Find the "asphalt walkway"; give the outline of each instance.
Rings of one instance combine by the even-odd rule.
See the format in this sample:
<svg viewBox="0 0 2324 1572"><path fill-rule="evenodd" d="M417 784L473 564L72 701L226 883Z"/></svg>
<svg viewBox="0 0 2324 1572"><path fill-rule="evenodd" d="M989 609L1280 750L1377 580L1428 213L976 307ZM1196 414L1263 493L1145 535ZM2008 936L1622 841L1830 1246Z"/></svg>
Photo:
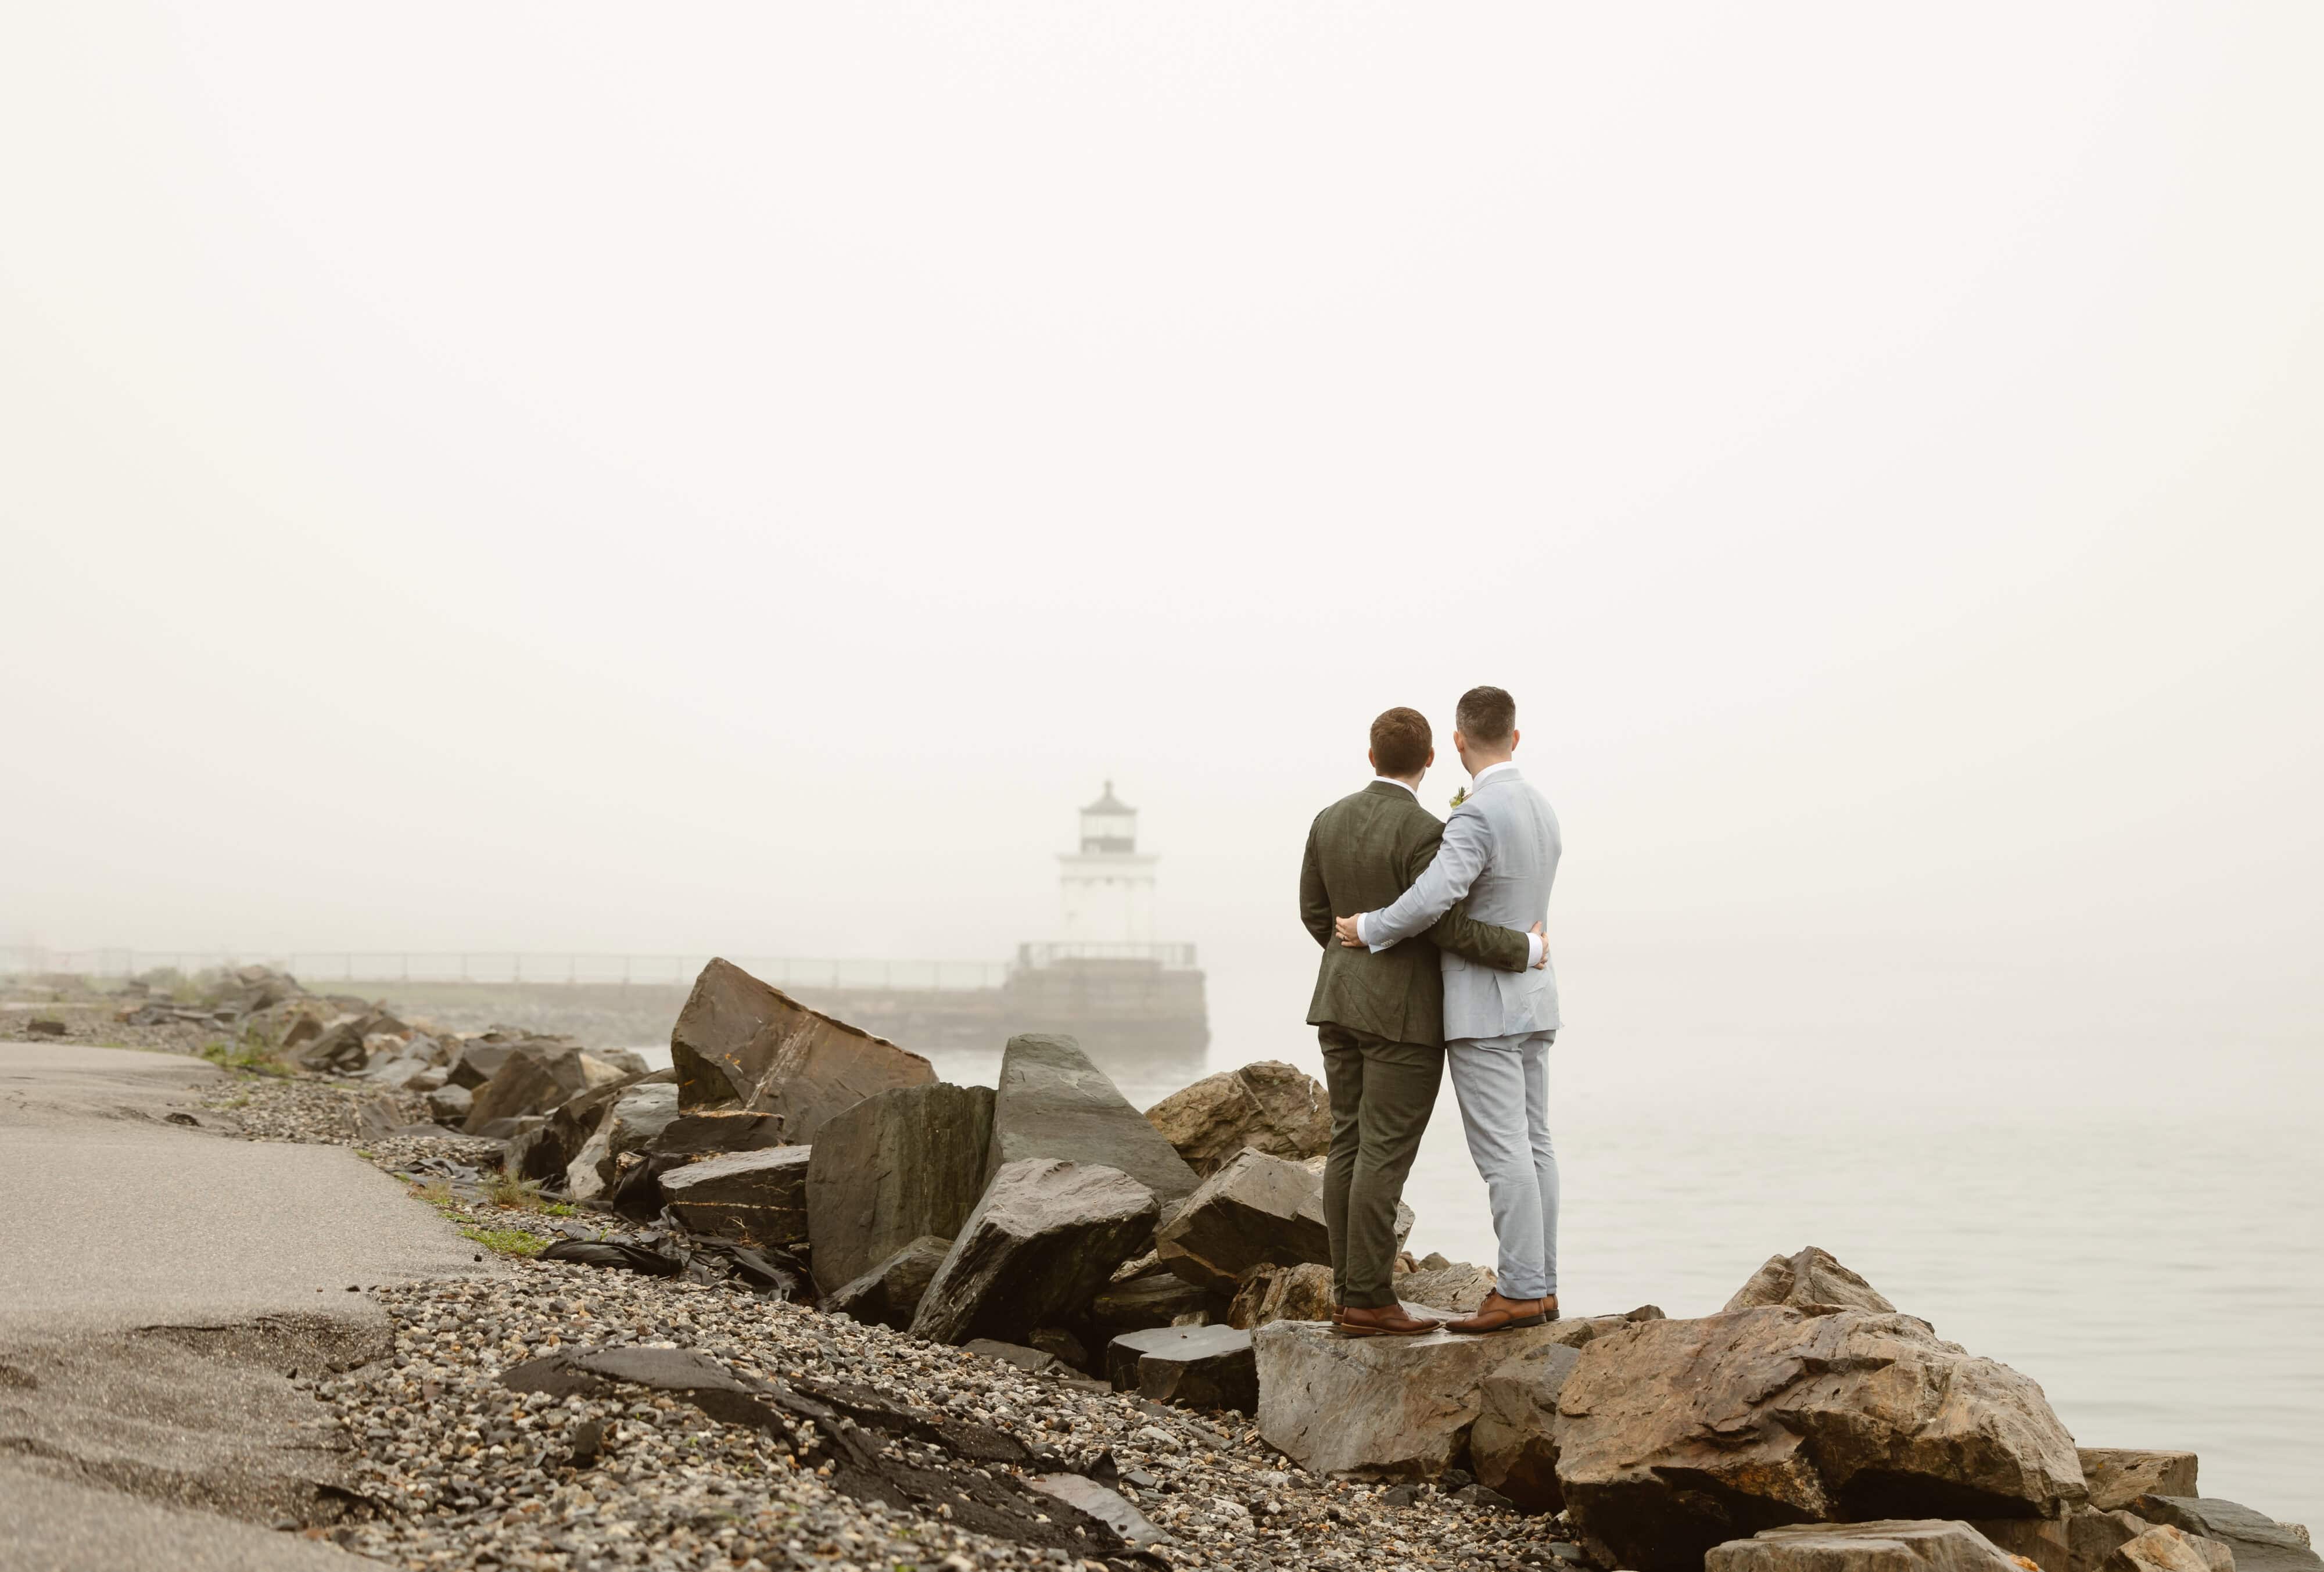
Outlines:
<svg viewBox="0 0 2324 1572"><path fill-rule="evenodd" d="M375 1356L385 1347L386 1320L361 1288L498 1268L395 1181L343 1148L243 1141L169 1122L169 1115L221 1072L181 1056L66 1044L0 1043L0 1569L203 1567L308 1568L370 1566L325 1545L269 1530L336 1481L341 1460L322 1410L292 1382Z"/></svg>

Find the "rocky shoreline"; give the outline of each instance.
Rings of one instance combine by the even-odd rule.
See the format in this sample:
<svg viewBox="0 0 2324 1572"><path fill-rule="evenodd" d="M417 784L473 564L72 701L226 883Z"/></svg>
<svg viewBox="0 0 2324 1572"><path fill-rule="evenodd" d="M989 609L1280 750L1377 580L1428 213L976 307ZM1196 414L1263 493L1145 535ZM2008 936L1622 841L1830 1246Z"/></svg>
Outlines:
<svg viewBox="0 0 2324 1572"><path fill-rule="evenodd" d="M504 1275L374 1289L392 1328L392 1353L300 1382L344 1435L337 1521L300 1530L403 1567L1577 1567L1597 1572L2324 1572L2301 1529L2198 1494L2190 1454L2078 1451L2034 1382L1944 1341L1820 1250L1774 1258L1715 1316L1673 1321L1653 1306L1493 1338L1349 1340L1331 1335L1317 1173L1326 1131L1318 1088L1287 1065L1216 1075L1140 1115L1066 1038L1012 1039L998 1089L943 1086L925 1062L713 962L675 1025L670 1071L521 1033L444 1034L365 1001L318 1000L260 968L216 981L209 997L123 1007L119 1021L234 1072L180 1120L248 1138L350 1145L509 1265ZM1398 1292L1416 1308L1463 1310L1491 1286L1489 1269L1406 1257Z"/></svg>

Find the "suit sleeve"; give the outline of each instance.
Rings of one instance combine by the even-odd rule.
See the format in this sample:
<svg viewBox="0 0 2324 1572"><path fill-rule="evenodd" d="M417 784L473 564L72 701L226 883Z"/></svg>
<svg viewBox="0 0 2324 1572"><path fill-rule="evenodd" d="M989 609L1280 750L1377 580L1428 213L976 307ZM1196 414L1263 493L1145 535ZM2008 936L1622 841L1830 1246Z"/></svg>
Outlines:
<svg viewBox="0 0 2324 1572"><path fill-rule="evenodd" d="M1314 828L1312 823L1304 855L1300 886L1300 913L1303 924L1321 946L1328 946L1335 936L1334 917L1322 873Z"/></svg>
<svg viewBox="0 0 2324 1572"><path fill-rule="evenodd" d="M1480 814L1457 810L1444 826L1433 859L1418 870L1411 884L1394 903L1367 916L1363 934L1374 949L1384 948L1429 930L1465 896L1486 864L1489 850L1484 821ZM1425 841L1416 852L1425 853Z"/></svg>
<svg viewBox="0 0 2324 1572"><path fill-rule="evenodd" d="M1527 970L1531 950L1526 933L1471 919L1465 900L1458 903L1426 933L1426 937L1439 949L1493 969L1519 973Z"/></svg>

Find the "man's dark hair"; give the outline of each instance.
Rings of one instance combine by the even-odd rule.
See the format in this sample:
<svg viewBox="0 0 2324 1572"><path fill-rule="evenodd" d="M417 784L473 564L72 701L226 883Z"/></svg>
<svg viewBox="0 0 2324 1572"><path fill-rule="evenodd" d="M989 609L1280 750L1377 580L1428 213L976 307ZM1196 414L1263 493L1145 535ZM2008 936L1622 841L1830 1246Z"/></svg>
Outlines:
<svg viewBox="0 0 2324 1572"><path fill-rule="evenodd" d="M1427 719L1417 711L1403 706L1385 711L1371 724L1370 739L1375 768L1381 776L1407 777L1420 773L1426 766L1433 745L1433 734Z"/></svg>
<svg viewBox="0 0 2324 1572"><path fill-rule="evenodd" d="M1498 687L1487 685L1471 688L1459 699L1455 713L1456 728L1472 741L1491 745L1508 740L1515 731L1516 707L1511 694Z"/></svg>

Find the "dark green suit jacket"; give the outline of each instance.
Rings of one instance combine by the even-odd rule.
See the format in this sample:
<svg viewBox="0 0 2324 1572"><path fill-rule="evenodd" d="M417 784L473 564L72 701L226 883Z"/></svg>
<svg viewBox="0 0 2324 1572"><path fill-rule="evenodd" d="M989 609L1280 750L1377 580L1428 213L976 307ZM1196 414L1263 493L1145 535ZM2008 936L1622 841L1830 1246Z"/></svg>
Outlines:
<svg viewBox="0 0 2324 1572"><path fill-rule="evenodd" d="M1378 910L1388 905L1416 879L1435 856L1444 825L1400 785L1379 780L1323 809L1312 824L1302 869L1300 905L1303 924L1324 950L1307 1021L1313 1025L1335 1025L1396 1042L1442 1047L1443 1041L1443 989L1439 949L1499 970L1523 971L1529 951L1526 933L1470 919L1466 901L1455 905L1425 936L1430 943L1403 942L1379 953L1340 944L1334 933L1334 917Z"/></svg>

